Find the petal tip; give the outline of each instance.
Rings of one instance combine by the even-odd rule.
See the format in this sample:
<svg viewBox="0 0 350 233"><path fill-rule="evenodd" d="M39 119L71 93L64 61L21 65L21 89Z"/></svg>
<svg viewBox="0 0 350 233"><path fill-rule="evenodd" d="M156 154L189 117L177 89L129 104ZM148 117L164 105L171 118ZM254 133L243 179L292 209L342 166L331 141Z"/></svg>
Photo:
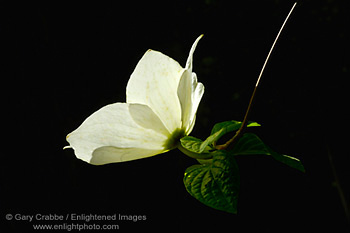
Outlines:
<svg viewBox="0 0 350 233"><path fill-rule="evenodd" d="M190 51L189 56L187 60L185 69L192 69L192 60L193 54L199 41L204 35L205 34L202 34L198 37L197 38L193 44Z"/></svg>

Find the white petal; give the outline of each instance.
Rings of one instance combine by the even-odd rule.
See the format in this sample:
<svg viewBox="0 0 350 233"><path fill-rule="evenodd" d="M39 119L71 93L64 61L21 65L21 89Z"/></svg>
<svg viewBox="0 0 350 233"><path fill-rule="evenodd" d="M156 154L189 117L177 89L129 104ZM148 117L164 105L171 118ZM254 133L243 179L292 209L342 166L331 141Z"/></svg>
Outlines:
<svg viewBox="0 0 350 233"><path fill-rule="evenodd" d="M160 133L169 137L170 133L166 128L162 122L149 106L140 104L129 104L129 112L135 122L142 127L147 129L151 129L155 131L156 132Z"/></svg>
<svg viewBox="0 0 350 233"><path fill-rule="evenodd" d="M137 104L115 103L104 107L94 113L90 116L74 131L67 136L67 140L72 148L73 148L77 157L89 163L93 156L93 152L100 147L111 146L121 148L137 148L155 151L160 151L165 150L164 145L168 138L169 134L162 125L159 119L152 111L149 107L143 105ZM129 157L134 159L149 156L149 152L145 154L139 153ZM141 117L136 114L142 112L143 116ZM144 123L140 124L142 120Z"/></svg>
<svg viewBox="0 0 350 233"><path fill-rule="evenodd" d="M155 150L136 148L122 148L107 146L105 147L101 147L93 151L92 157L90 161L91 164L98 165L104 165L102 164L121 162L134 160L148 157L165 152L161 150Z"/></svg>
<svg viewBox="0 0 350 233"><path fill-rule="evenodd" d="M177 91L182 110L181 109L182 115L182 128L184 128L186 132L187 131L186 129L189 124L191 112L192 110L192 92L193 87L192 86L191 73L187 69L183 74L180 81L178 88L178 91Z"/></svg>
<svg viewBox="0 0 350 233"><path fill-rule="evenodd" d="M199 41L203 36L203 34L201 35L196 39L191 48L188 59L187 60L185 69L187 69L191 71L192 71L192 64L193 58L193 54Z"/></svg>
<svg viewBox="0 0 350 233"><path fill-rule="evenodd" d="M195 118L195 117L199 104L204 93L204 89L205 89L203 84L199 82L197 82L197 78L195 73L192 73L192 86L193 90L191 98L192 102L192 106L191 110L190 119L189 125L192 125L192 127L190 130L191 132L194 124Z"/></svg>
<svg viewBox="0 0 350 233"><path fill-rule="evenodd" d="M176 129L181 127L181 107L177 95L177 88L182 74L184 70L175 60L159 52L151 50L148 50L138 63L128 82L127 89L127 103L138 103L148 105L160 119L169 132L174 132Z"/></svg>
<svg viewBox="0 0 350 233"><path fill-rule="evenodd" d="M188 60L187 58L186 68L181 78L178 89L177 93L179 98L182 110L182 126L185 130L187 135L192 131L195 121L195 116L199 104L204 92L204 86L202 83L198 83L197 79L196 74L192 72L192 66L193 54L198 42L203 35L200 35L196 40L192 46L189 55Z"/></svg>

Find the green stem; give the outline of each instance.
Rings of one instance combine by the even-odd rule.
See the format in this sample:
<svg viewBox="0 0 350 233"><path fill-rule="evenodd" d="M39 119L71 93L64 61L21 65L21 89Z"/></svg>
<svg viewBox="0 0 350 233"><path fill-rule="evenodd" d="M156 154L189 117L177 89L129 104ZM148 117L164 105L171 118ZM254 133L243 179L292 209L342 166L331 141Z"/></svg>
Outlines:
<svg viewBox="0 0 350 233"><path fill-rule="evenodd" d="M212 154L210 153L196 153L188 150L181 145L181 143L179 143L178 148L179 150L188 156L195 159L210 159L212 158Z"/></svg>

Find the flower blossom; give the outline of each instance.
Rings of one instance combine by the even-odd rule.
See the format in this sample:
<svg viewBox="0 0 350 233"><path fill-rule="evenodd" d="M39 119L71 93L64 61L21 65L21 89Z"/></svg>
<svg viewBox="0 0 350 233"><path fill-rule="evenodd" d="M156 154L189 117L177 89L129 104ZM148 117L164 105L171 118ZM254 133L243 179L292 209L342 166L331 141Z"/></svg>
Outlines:
<svg viewBox="0 0 350 233"><path fill-rule="evenodd" d="M126 103L117 103L106 105L92 114L75 130L66 136L66 140L70 143L66 148L73 148L76 157L91 164L99 165L103 164L127 161L144 158L163 153L178 147L179 139L190 134L195 124L196 112L204 91L204 85L197 81L196 75L192 70L193 53L202 35L196 39L192 46L184 69L177 61L157 51L148 50L139 61L128 82L126 90Z"/></svg>

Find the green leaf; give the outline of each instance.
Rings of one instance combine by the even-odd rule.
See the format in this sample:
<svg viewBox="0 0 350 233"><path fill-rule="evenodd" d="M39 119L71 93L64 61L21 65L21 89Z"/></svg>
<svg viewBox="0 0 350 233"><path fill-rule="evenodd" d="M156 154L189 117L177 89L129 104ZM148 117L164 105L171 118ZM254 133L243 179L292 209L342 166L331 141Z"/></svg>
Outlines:
<svg viewBox="0 0 350 233"><path fill-rule="evenodd" d="M199 153L200 153L200 147L203 141L200 139L190 136L186 136L180 139L180 141L181 145L186 149L192 152Z"/></svg>
<svg viewBox="0 0 350 233"><path fill-rule="evenodd" d="M237 164L233 156L227 152L222 150L213 152L214 155L211 163L202 165L194 165L186 169L183 181L187 191L195 198L204 204L213 208L231 213L237 213L237 206L239 187L239 173Z"/></svg>
<svg viewBox="0 0 350 233"><path fill-rule="evenodd" d="M211 159L213 155L212 154L211 152L212 148L208 147L203 150L200 149L201 146L203 142L202 140L191 136L186 136L180 139L180 141L181 145L178 145L178 149L189 157L201 160L206 160Z"/></svg>
<svg viewBox="0 0 350 233"><path fill-rule="evenodd" d="M201 148L209 145L213 143L218 141L222 136L230 132L235 131L236 131L241 127L242 123L243 122L231 120L233 121L227 121L215 124L211 132L211 134L203 143ZM250 122L247 124L247 128L248 127L260 126L261 125L256 122Z"/></svg>
<svg viewBox="0 0 350 233"><path fill-rule="evenodd" d="M281 154L274 151L262 142L262 140L256 135L252 133L246 133L241 137L231 151L232 155L255 155L259 154L268 155L272 156L274 159L300 171L305 172L305 169L300 160L296 158L286 155Z"/></svg>
<svg viewBox="0 0 350 233"><path fill-rule="evenodd" d="M242 122L233 120L229 121L226 121L215 124L212 129L211 134L211 135L217 132L222 129L224 129L228 132L230 132L238 130L241 126Z"/></svg>
<svg viewBox="0 0 350 233"><path fill-rule="evenodd" d="M241 127L242 123L243 122L232 120L230 121L226 121L215 124L213 128L212 127L211 135L217 132L222 129L224 129L224 133L223 135L229 132L236 131ZM255 122L248 122L247 127L252 127L261 126L259 123Z"/></svg>
<svg viewBox="0 0 350 233"><path fill-rule="evenodd" d="M271 155L270 151L267 147L258 136L252 133L245 133L236 143L231 151L232 154L237 155L256 155L258 154Z"/></svg>
<svg viewBox="0 0 350 233"><path fill-rule="evenodd" d="M199 153L202 153L205 149L206 148L210 145L215 142L226 133L225 130L225 128L223 128L221 129L215 133L211 135L203 142L201 144L199 148Z"/></svg>
<svg viewBox="0 0 350 233"><path fill-rule="evenodd" d="M270 153L271 152L272 157L278 161L283 163L302 172L305 172L305 169L300 160L296 158L286 155L281 154L274 152L271 149Z"/></svg>
<svg viewBox="0 0 350 233"><path fill-rule="evenodd" d="M200 139L190 136L186 136L180 139L181 145L188 150L197 153L208 153L215 148L211 145L217 141L224 135L229 132L231 132L237 130L241 127L242 122L236 121L227 121L219 123L215 124L211 132L211 134L204 142ZM250 122L246 127L260 126L258 123L254 122Z"/></svg>

